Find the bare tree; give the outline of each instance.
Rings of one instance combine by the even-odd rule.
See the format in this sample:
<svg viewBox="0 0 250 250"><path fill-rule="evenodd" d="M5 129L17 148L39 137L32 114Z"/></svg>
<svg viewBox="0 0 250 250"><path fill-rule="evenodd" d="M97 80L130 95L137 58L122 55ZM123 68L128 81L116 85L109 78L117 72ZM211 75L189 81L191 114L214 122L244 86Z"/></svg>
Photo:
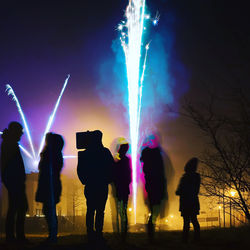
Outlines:
<svg viewBox="0 0 250 250"><path fill-rule="evenodd" d="M201 155L201 163L202 186L204 191L204 195L216 197L227 206L232 206L239 211L243 212L249 223L250 219L249 209L250 205L250 142L250 102L248 96L240 90L236 90L229 96L220 97L209 93L209 102L196 104L192 102L186 101L183 106L185 116L189 118L192 123L199 129L205 142L205 148Z"/></svg>
<svg viewBox="0 0 250 250"><path fill-rule="evenodd" d="M75 222L76 214L76 210L83 207L84 202L83 201L83 190L82 185L77 182L78 183L71 183L70 196L70 200L68 201L72 202L72 210L73 218L72 216L73 221L72 222L73 226L73 230L75 230L76 220Z"/></svg>

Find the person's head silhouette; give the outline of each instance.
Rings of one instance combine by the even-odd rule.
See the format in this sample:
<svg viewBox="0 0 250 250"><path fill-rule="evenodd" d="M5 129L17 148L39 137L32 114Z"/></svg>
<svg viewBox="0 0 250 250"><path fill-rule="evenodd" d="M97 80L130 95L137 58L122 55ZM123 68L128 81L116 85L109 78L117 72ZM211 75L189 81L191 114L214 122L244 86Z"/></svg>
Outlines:
<svg viewBox="0 0 250 250"><path fill-rule="evenodd" d="M53 150L57 151L61 151L64 145L64 141L61 135L57 134L55 134L50 132L46 134L45 142L45 146L46 148L50 147L48 148L53 148Z"/></svg>
<svg viewBox="0 0 250 250"><path fill-rule="evenodd" d="M126 154L129 148L129 144L127 143L125 144L121 144L119 149L118 152L120 157L124 157Z"/></svg>
<svg viewBox="0 0 250 250"><path fill-rule="evenodd" d="M90 148L97 148L102 146L102 135L103 135L101 131L100 130L96 130L92 132L91 135L90 143L89 144Z"/></svg>
<svg viewBox="0 0 250 250"><path fill-rule="evenodd" d="M15 121L11 122L10 122L8 126L8 135L15 141L20 141L21 137L23 134L23 128L21 124Z"/></svg>
<svg viewBox="0 0 250 250"><path fill-rule="evenodd" d="M187 173L192 173L196 172L199 160L197 159L199 158L193 157L195 158L191 158L186 164L184 168L184 171Z"/></svg>
<svg viewBox="0 0 250 250"><path fill-rule="evenodd" d="M62 150L64 145L64 141L62 136L58 134L54 134L53 137L54 135L54 140L55 148L57 151L61 151Z"/></svg>

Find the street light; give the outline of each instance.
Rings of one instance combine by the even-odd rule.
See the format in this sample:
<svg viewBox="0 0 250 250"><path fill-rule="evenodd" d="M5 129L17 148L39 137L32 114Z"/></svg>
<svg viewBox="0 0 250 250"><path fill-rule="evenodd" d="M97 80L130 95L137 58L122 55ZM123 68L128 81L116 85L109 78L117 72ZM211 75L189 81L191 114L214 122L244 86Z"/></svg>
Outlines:
<svg viewBox="0 0 250 250"><path fill-rule="evenodd" d="M219 220L219 227L221 227L221 222L220 215L220 211L222 207L220 206L218 206Z"/></svg>

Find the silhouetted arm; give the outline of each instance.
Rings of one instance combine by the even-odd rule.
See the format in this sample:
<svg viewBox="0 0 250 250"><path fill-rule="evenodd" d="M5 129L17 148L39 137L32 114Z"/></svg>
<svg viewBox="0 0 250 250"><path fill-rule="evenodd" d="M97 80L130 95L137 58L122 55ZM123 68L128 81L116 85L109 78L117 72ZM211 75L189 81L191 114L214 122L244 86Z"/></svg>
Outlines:
<svg viewBox="0 0 250 250"><path fill-rule="evenodd" d="M5 148L2 144L1 147L1 164L0 162L1 168L1 179L3 183L6 181L5 178L5 171L7 163L7 156L6 152L7 153Z"/></svg>
<svg viewBox="0 0 250 250"><path fill-rule="evenodd" d="M110 183L114 181L115 169L115 162L113 157L110 151L108 151L110 150L106 148L105 151L106 149L106 156L105 156L108 168L107 170L108 172L108 183Z"/></svg>
<svg viewBox="0 0 250 250"><path fill-rule="evenodd" d="M80 152L82 151L78 152L78 158L77 173L80 180L83 185L87 184L86 183L87 176L86 175L86 168L84 160L84 152Z"/></svg>

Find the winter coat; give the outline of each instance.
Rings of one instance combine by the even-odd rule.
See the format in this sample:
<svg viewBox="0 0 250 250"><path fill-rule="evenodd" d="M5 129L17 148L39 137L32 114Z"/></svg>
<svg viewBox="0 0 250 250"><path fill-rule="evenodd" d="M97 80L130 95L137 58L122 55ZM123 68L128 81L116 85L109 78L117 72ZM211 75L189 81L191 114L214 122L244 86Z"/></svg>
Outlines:
<svg viewBox="0 0 250 250"><path fill-rule="evenodd" d="M55 204L59 202L62 190L62 187L60 177L60 173L62 169L63 165L63 159L62 154L59 150L59 152L53 152L53 151L50 153L48 148L42 152L40 156L39 169L38 186L36 194L36 201L39 202L46 203L50 203L54 200Z"/></svg>
<svg viewBox="0 0 250 250"><path fill-rule="evenodd" d="M129 201L128 200L128 196L130 193L130 191L129 186L132 180L131 175L131 168L130 159L126 156L125 156L115 163L114 172L114 182L116 190L116 196L118 200L122 200L125 202Z"/></svg>
<svg viewBox="0 0 250 250"><path fill-rule="evenodd" d="M25 190L25 183L26 177L24 165L19 146L18 142L15 141L10 138L6 132L2 135L3 140L1 146L1 177L2 181L6 187L9 191L18 192L21 190Z"/></svg>
<svg viewBox="0 0 250 250"><path fill-rule="evenodd" d="M91 149L87 149L84 151L79 151L78 154L78 163L77 170L78 176L83 185L89 186L89 188L95 188L102 187L109 184L112 180L113 168L114 161L109 149L106 148L102 146Z"/></svg>
<svg viewBox="0 0 250 250"><path fill-rule="evenodd" d="M164 166L163 159L161 153L160 147L152 148L147 147L142 151L140 160L143 162L143 170L145 178L145 188L147 192L150 205L159 205L164 198L166 198L166 182L164 170Z"/></svg>
<svg viewBox="0 0 250 250"><path fill-rule="evenodd" d="M200 187L200 176L198 173L194 172L190 172L184 174L181 179L178 187L175 194L180 196L180 203L179 212L180 210L182 216L191 215L198 215L200 209L199 200L198 196Z"/></svg>

